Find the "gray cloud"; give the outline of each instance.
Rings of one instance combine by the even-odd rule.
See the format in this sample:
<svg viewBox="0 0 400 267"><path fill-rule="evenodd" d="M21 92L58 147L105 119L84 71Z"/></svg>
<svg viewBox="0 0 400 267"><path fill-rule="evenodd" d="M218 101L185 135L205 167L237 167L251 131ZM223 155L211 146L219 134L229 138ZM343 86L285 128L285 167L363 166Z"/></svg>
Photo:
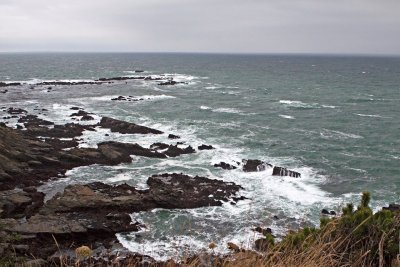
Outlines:
<svg viewBox="0 0 400 267"><path fill-rule="evenodd" d="M0 0L0 51L99 51L210 52L297 53L353 53L400 54L400 0L338 0L334 1L316 0L250 0L246 1L232 0L145 0L141 1L115 0L51 0Z"/></svg>

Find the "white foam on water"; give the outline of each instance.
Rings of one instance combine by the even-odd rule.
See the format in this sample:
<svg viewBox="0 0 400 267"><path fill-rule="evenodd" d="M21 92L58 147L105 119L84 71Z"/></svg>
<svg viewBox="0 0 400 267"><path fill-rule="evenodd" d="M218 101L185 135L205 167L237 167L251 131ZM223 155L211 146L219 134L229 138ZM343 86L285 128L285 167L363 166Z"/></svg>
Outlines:
<svg viewBox="0 0 400 267"><path fill-rule="evenodd" d="M355 115L363 117L367 117L378 118L390 118L392 117L387 117L376 114L365 114L355 113Z"/></svg>
<svg viewBox="0 0 400 267"><path fill-rule="evenodd" d="M358 135L350 133L347 133L339 131L326 129L322 129L324 130L321 133L320 131L320 136L327 139L336 139L341 140L350 138L355 139L361 139L365 137Z"/></svg>
<svg viewBox="0 0 400 267"><path fill-rule="evenodd" d="M288 119L296 119L292 116L288 115L279 114L280 117Z"/></svg>
<svg viewBox="0 0 400 267"><path fill-rule="evenodd" d="M242 114L244 113L240 110L236 108L217 108L212 110L213 112L226 113L238 114Z"/></svg>
<svg viewBox="0 0 400 267"><path fill-rule="evenodd" d="M205 110L211 110L211 108L207 106L200 106L200 109Z"/></svg>

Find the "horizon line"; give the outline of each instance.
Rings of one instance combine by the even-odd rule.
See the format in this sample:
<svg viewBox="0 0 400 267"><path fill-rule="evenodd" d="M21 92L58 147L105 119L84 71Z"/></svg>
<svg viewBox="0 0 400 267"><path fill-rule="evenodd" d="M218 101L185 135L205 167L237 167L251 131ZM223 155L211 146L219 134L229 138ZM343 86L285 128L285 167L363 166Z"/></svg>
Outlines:
<svg viewBox="0 0 400 267"><path fill-rule="evenodd" d="M0 51L0 54L49 54L53 53L66 54L108 54L171 54L185 54L222 55L269 55L271 56L276 55L307 56L349 56L372 57L400 57L400 54L380 53L334 53L328 52L324 53L320 52L315 53L311 52L195 52L191 51L187 52L175 51L105 51L67 51L69 50L61 51L57 50L51 51L31 51L28 50L24 51Z"/></svg>

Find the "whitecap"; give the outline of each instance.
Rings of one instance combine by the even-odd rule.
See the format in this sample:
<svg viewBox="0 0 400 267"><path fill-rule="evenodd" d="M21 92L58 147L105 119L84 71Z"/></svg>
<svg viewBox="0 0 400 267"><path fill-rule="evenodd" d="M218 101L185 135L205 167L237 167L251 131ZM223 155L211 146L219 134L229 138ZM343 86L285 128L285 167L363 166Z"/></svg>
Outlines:
<svg viewBox="0 0 400 267"><path fill-rule="evenodd" d="M288 115L279 114L280 117L288 119L296 119L292 116Z"/></svg>
<svg viewBox="0 0 400 267"><path fill-rule="evenodd" d="M392 117L387 117L376 114L366 114L356 113L354 114L362 117L366 117L379 118L390 118Z"/></svg>

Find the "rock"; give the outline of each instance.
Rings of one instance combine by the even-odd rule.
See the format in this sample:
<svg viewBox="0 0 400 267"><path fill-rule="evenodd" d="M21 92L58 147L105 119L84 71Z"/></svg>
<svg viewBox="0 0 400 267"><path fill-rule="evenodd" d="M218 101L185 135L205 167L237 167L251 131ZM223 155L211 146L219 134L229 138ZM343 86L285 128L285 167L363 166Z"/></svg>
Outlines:
<svg viewBox="0 0 400 267"><path fill-rule="evenodd" d="M168 137L170 139L180 139L180 136L175 135L173 134L169 134Z"/></svg>
<svg viewBox="0 0 400 267"><path fill-rule="evenodd" d="M169 148L170 145L163 143L154 143L151 145L150 146L151 149L159 150L163 150Z"/></svg>
<svg viewBox="0 0 400 267"><path fill-rule="evenodd" d="M286 168L276 166L273 168L273 172L272 175L275 176L288 176L296 178L300 178L301 176L301 174L297 172L286 169Z"/></svg>
<svg viewBox="0 0 400 267"><path fill-rule="evenodd" d="M223 169L228 170L236 169L237 167L224 162L221 162L217 164L214 164L214 167L219 167Z"/></svg>
<svg viewBox="0 0 400 267"><path fill-rule="evenodd" d="M177 146L171 145L170 145L166 151L163 153L169 157L175 157L179 156L183 154L188 154L195 153L195 150L190 146L189 146L185 148L180 148L176 145Z"/></svg>
<svg viewBox="0 0 400 267"><path fill-rule="evenodd" d="M268 163L258 160L254 160L248 159L250 160L243 160L243 171L248 172L255 172L262 171L266 170L266 167L272 167L272 165Z"/></svg>
<svg viewBox="0 0 400 267"><path fill-rule="evenodd" d="M30 192L14 189L16 190L12 190L0 191L0 218L18 218L29 217L35 213L43 204L44 194L36 191L37 190L32 188Z"/></svg>
<svg viewBox="0 0 400 267"><path fill-rule="evenodd" d="M383 207L383 210L388 210L395 213L396 212L400 212L400 204L396 204L392 203L387 207Z"/></svg>
<svg viewBox="0 0 400 267"><path fill-rule="evenodd" d="M265 236L265 235L270 234L272 234L272 229L270 228L266 228L266 229L259 227L257 227L252 230L259 233L260 233Z"/></svg>
<svg viewBox="0 0 400 267"><path fill-rule="evenodd" d="M127 122L110 118L108 117L103 117L98 125L102 127L103 128L108 128L113 132L118 132L124 134L161 134L164 132L150 128L132 123Z"/></svg>
<svg viewBox="0 0 400 267"><path fill-rule="evenodd" d="M83 108L76 107L72 107L69 109L74 110L79 110Z"/></svg>
<svg viewBox="0 0 400 267"><path fill-rule="evenodd" d="M330 212L326 209L322 209L321 212L321 214L326 215L330 215Z"/></svg>
<svg viewBox="0 0 400 267"><path fill-rule="evenodd" d="M79 111L70 115L70 117L82 116L86 116L90 114L90 113L87 112L81 109L79 109Z"/></svg>
<svg viewBox="0 0 400 267"><path fill-rule="evenodd" d="M336 212L332 210L328 213L331 214L329 215L336 216Z"/></svg>
<svg viewBox="0 0 400 267"><path fill-rule="evenodd" d="M228 249L232 250L236 252L239 252L240 250L239 246L238 246L235 244L231 242L229 242L227 243Z"/></svg>
<svg viewBox="0 0 400 267"><path fill-rule="evenodd" d="M93 117L89 115L84 115L86 116L82 116L81 121L87 121L94 120L94 118Z"/></svg>
<svg viewBox="0 0 400 267"><path fill-rule="evenodd" d="M16 108L10 107L7 111L7 113L12 114L23 114L25 113L26 115L27 111L25 110L20 108Z"/></svg>
<svg viewBox="0 0 400 267"><path fill-rule="evenodd" d="M135 70L135 73L140 73L144 72L144 70Z"/></svg>
<svg viewBox="0 0 400 267"><path fill-rule="evenodd" d="M197 149L202 150L209 150L214 149L214 147L210 145L205 145L203 144L197 147L199 148Z"/></svg>

